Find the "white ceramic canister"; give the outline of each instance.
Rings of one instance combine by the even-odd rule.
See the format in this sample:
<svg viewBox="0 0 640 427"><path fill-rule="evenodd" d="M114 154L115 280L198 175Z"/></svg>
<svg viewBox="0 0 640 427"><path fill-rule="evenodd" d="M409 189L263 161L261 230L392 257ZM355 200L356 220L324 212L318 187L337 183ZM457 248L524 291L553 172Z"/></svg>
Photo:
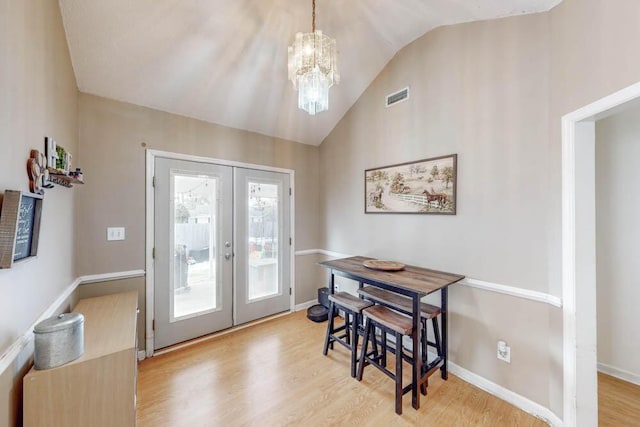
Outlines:
<svg viewBox="0 0 640 427"><path fill-rule="evenodd" d="M35 342L34 345L34 365L37 370L47 369L59 366L79 358L84 352L84 316L79 313L64 313L57 316L46 319L36 325L34 329Z"/></svg>

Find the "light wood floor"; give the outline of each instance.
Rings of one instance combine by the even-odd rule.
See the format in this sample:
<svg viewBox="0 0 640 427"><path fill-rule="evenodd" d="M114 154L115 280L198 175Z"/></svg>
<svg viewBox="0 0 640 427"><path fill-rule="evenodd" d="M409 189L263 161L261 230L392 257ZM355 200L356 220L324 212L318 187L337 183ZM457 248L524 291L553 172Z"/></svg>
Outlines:
<svg viewBox="0 0 640 427"><path fill-rule="evenodd" d="M598 415L599 420L598 425L601 427L623 427L627 426L632 427L640 426L640 386L635 385L598 372L598 404L599 408Z"/></svg>
<svg viewBox="0 0 640 427"><path fill-rule="evenodd" d="M444 382L437 374L431 377L428 397L422 397L420 411L412 409L410 393L404 396L402 417L394 413L394 382L373 367L366 367L362 383L349 376L349 356L346 349L337 345L325 358L321 351L327 322L317 324L306 319L305 312L299 312L147 360L140 364L138 382L138 426L313 426L317 425L366 426L542 426L547 424L452 375ZM394 367L391 357L388 363Z"/></svg>

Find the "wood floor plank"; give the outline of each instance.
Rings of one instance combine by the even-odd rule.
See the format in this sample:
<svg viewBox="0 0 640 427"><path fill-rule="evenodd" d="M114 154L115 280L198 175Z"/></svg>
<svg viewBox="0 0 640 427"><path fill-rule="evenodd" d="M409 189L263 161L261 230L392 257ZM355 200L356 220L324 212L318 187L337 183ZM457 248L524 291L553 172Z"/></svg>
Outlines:
<svg viewBox="0 0 640 427"><path fill-rule="evenodd" d="M143 361L139 366L137 426L335 426L339 425L394 426L544 426L542 421L451 375L445 382L436 375L431 377L427 397L422 396L421 408L417 411L412 408L410 393L404 396L402 417L394 413L394 386L392 381L376 369L365 368L363 382L359 382L349 376L350 356L345 348L338 346L326 356L321 355L326 323L314 323L305 318L305 312L299 312ZM409 383L410 368L405 367L405 384ZM394 359L390 356L388 363L393 367Z"/></svg>
<svg viewBox="0 0 640 427"><path fill-rule="evenodd" d="M598 404L599 408L598 413L599 422L598 423L599 427L636 427L640 425L640 386L632 384L602 373L598 373Z"/></svg>

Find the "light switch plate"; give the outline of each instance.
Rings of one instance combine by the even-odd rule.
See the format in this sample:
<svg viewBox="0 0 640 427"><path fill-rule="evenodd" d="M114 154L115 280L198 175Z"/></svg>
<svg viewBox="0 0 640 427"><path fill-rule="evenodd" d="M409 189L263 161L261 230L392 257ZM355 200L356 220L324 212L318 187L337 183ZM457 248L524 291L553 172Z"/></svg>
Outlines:
<svg viewBox="0 0 640 427"><path fill-rule="evenodd" d="M107 239L108 241L112 241L125 240L125 228L123 227L108 227L107 230Z"/></svg>

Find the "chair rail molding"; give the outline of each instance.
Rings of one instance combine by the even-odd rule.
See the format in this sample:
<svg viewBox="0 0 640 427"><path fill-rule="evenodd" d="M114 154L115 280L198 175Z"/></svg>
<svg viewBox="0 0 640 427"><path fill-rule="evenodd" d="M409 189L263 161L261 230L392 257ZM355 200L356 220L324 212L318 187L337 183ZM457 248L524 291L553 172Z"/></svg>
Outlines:
<svg viewBox="0 0 640 427"><path fill-rule="evenodd" d="M2 374L21 354L26 347L32 342L34 337L33 330L35 326L43 320L48 318L54 316L56 311L64 302L76 289L80 283L80 278L76 278L60 295L39 317L28 329L25 333L24 333L11 345L7 349L0 357L0 374Z"/></svg>
<svg viewBox="0 0 640 427"><path fill-rule="evenodd" d="M145 270L132 270L130 271L116 272L83 276L77 277L39 317L28 329L28 330L16 339L0 356L0 375L16 360L17 360L26 347L32 342L34 337L33 332L34 327L43 320L55 315L57 310L71 295L80 285L92 283L105 282L130 278L145 276Z"/></svg>
<svg viewBox="0 0 640 427"><path fill-rule="evenodd" d="M470 278L468 277L459 282L459 284L470 287L507 295L519 298L548 304L558 308L562 308L562 298L542 292L501 284ZM352 255L321 249L309 249L307 250L300 250L295 252L295 256L320 255L324 255L333 258L338 258L351 257Z"/></svg>

